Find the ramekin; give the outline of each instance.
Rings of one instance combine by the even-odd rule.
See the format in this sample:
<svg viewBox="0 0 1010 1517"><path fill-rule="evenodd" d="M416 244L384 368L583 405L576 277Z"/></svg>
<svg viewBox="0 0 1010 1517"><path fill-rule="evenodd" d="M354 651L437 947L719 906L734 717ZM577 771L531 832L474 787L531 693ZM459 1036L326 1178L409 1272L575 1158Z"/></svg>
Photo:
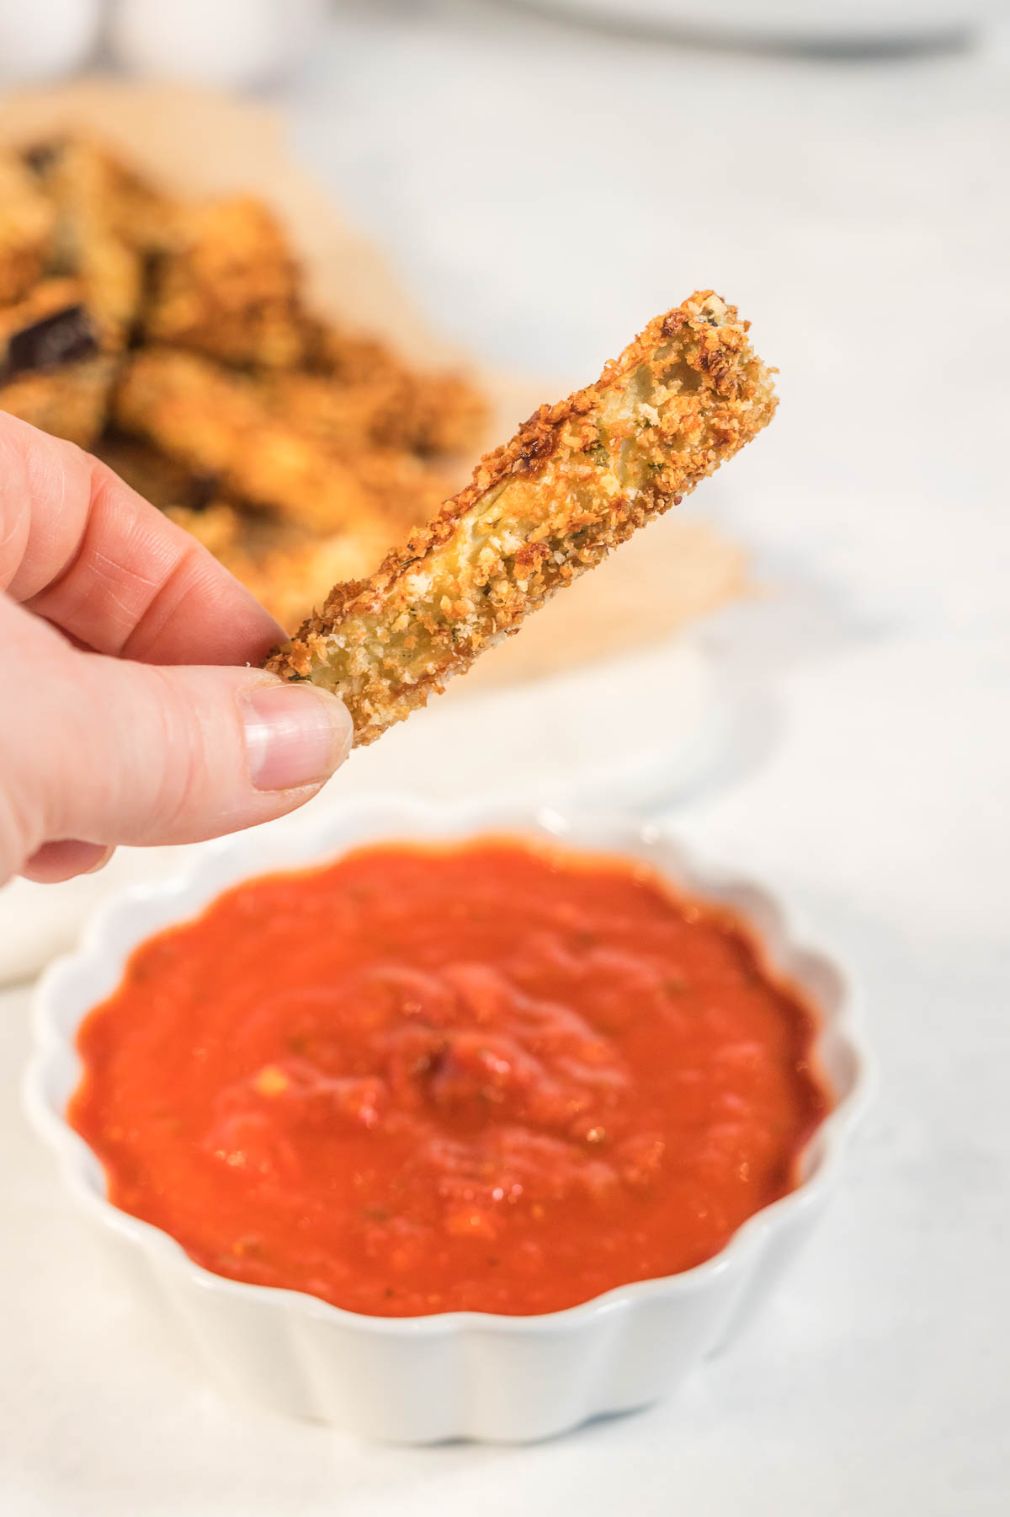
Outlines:
<svg viewBox="0 0 1010 1517"><path fill-rule="evenodd" d="M188 872L160 885L129 888L94 915L76 951L55 962L38 983L34 1016L35 1046L25 1085L27 1110L37 1130L56 1152L65 1181L157 1313L183 1323L212 1376L222 1387L291 1415L322 1420L371 1439L417 1443L459 1438L523 1442L555 1435L595 1416L644 1406L675 1388L706 1354L731 1337L762 1302L813 1227L837 1178L842 1151L865 1094L867 1058L854 1023L852 986L831 957L800 939L793 922L766 889L698 863L656 826L626 819L567 817L557 812L475 805L440 808L392 798L354 803L314 825L291 823L241 835L203 852ZM194 915L223 889L247 877L332 859L354 846L385 838L445 839L504 832L645 859L674 885L733 908L761 939L771 966L807 993L822 1015L816 1052L837 1102L806 1148L800 1186L748 1220L717 1255L687 1272L620 1287L567 1310L525 1317L468 1312L384 1319L345 1311L301 1292L241 1283L209 1272L191 1260L171 1236L109 1204L99 1159L66 1121L65 1110L80 1073L74 1035L89 1010L116 987L131 949L153 932Z"/></svg>

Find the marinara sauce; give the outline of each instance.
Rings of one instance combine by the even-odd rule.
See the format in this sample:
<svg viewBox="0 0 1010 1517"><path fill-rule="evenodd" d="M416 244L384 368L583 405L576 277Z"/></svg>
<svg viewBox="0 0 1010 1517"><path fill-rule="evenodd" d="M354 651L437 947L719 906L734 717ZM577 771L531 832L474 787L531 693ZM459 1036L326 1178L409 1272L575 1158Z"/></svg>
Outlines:
<svg viewBox="0 0 1010 1517"><path fill-rule="evenodd" d="M360 1313L397 1316L464 1310L528 1315L568 1307L624 1283L683 1271L714 1255L746 1218L796 1185L800 1151L831 1103L810 1059L817 1018L792 989L773 978L743 926L722 909L680 896L640 864L493 839L446 847L387 845L362 849L325 868L255 879L223 894L197 919L154 936L134 952L118 990L87 1017L78 1038L85 1073L71 1103L70 1120L103 1160L111 1202L169 1232L203 1267L240 1280L301 1290Z"/></svg>

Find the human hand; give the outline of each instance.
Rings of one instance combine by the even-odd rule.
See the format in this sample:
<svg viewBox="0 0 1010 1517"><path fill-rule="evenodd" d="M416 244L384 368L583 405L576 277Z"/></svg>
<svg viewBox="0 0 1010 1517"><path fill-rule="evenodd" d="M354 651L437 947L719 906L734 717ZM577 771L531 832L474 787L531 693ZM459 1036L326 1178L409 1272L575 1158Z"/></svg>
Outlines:
<svg viewBox="0 0 1010 1517"><path fill-rule="evenodd" d="M281 628L205 549L92 457L5 414L0 416L0 882L18 872L40 881L58 881L102 866L116 844L178 844L240 829L292 810L314 795L350 750L351 721L339 699L308 685L288 684L250 667L284 636Z"/></svg>

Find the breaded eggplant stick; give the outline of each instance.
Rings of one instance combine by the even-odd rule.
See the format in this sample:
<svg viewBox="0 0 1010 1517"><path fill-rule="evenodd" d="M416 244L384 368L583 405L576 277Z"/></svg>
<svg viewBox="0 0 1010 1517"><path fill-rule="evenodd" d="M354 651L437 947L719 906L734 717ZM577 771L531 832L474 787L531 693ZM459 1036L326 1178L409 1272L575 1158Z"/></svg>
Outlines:
<svg viewBox="0 0 1010 1517"><path fill-rule="evenodd" d="M55 209L39 189L29 171L12 152L0 146L0 303L4 304L21 299L41 276L51 257L56 217Z"/></svg>
<svg viewBox="0 0 1010 1517"><path fill-rule="evenodd" d="M386 544L398 541L413 525L430 520L446 496L446 479L415 456L366 446L340 448L284 416L268 385L249 375L225 369L204 356L176 349L153 347L132 352L121 371L113 403L114 422L126 433L143 439L193 471L219 481L224 492L277 512L286 519L325 535L359 529L369 537L381 530Z"/></svg>
<svg viewBox="0 0 1010 1517"><path fill-rule="evenodd" d="M148 341L195 349L228 364L283 368L302 362L306 341L300 298L300 270L279 223L267 207L251 196L235 196L184 210L177 215L171 241L152 270L150 295L142 322Z"/></svg>
<svg viewBox="0 0 1010 1517"><path fill-rule="evenodd" d="M354 469L325 451L315 439L295 433L285 421L276 419L249 376L225 370L203 356L174 349L153 347L135 351L124 366L114 398L113 417L118 426L131 435L142 437L192 470L221 480L225 491L273 509L326 533L357 521L371 523L380 512Z"/></svg>
<svg viewBox="0 0 1010 1517"><path fill-rule="evenodd" d="M776 405L769 371L754 353L736 310L707 290L653 321L593 385L554 405L541 407L509 443L482 459L468 488L448 502L432 524L413 533L404 548L392 551L371 579L336 586L322 609L265 666L283 677L309 680L339 694L352 712L356 744L368 744L470 665L482 649L510 634L556 590L593 566L637 528L673 505L769 422Z"/></svg>

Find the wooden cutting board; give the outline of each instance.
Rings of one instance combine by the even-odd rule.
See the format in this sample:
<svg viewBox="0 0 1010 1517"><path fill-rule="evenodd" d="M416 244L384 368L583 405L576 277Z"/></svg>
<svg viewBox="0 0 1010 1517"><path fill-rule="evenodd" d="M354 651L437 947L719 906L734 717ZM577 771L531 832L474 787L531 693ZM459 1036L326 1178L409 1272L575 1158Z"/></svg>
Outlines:
<svg viewBox="0 0 1010 1517"><path fill-rule="evenodd" d="M475 373L492 402L494 419L488 445L504 440L541 401L558 399L567 387L547 380L537 383L487 371L433 334L377 248L346 223L324 189L297 163L288 144L283 119L262 104L190 87L97 78L8 96L0 107L0 139L18 143L70 129L93 134L186 197L242 192L259 194L280 212L304 261L311 299L349 326L382 335L419 365L459 365ZM470 674L450 687L454 699L486 686L541 676L665 638L691 620L744 593L747 581L743 552L702 523L680 521L671 515L657 522L532 618L519 635L484 655ZM634 334L615 333L615 350ZM670 291L671 304L686 292Z"/></svg>

